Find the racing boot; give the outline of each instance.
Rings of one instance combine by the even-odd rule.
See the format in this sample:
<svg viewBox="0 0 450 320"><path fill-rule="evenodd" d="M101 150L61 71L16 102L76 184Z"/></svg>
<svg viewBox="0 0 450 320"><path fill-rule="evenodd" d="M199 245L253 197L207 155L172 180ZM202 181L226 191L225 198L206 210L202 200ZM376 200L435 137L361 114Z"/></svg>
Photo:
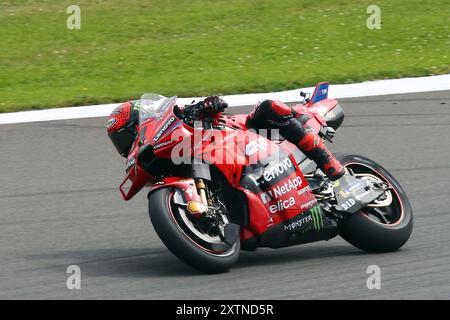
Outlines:
<svg viewBox="0 0 450 320"><path fill-rule="evenodd" d="M338 211L350 213L354 213L360 210L368 204L372 202L382 195L384 191L374 189L368 180L357 178L349 173L347 170L326 147L322 139L312 130L304 127L297 121L298 125L290 124L288 130L292 137L298 136L303 128L302 136L296 145L304 152L306 156L315 162L321 170L332 182L333 189L337 204L334 208ZM281 128L279 133L283 134Z"/></svg>

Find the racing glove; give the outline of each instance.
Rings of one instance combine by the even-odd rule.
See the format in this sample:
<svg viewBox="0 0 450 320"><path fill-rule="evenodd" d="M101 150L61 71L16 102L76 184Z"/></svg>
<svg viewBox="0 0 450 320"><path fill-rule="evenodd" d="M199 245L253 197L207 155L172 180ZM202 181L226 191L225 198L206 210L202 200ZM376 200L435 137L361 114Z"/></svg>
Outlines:
<svg viewBox="0 0 450 320"><path fill-rule="evenodd" d="M207 113L216 114L224 111L224 109L228 107L228 105L223 99L218 96L210 96L206 98L205 98L203 102L204 110Z"/></svg>

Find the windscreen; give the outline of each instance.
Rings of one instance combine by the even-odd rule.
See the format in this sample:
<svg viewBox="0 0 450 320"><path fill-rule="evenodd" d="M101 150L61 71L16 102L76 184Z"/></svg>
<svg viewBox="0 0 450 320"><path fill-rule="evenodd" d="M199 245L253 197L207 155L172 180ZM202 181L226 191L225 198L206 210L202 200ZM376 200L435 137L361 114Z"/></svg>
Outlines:
<svg viewBox="0 0 450 320"><path fill-rule="evenodd" d="M139 113L139 124L143 123L150 118L153 118L157 116L162 112L166 110L166 107L178 99L176 96L168 98L158 94L152 93L147 93L142 96L140 100Z"/></svg>

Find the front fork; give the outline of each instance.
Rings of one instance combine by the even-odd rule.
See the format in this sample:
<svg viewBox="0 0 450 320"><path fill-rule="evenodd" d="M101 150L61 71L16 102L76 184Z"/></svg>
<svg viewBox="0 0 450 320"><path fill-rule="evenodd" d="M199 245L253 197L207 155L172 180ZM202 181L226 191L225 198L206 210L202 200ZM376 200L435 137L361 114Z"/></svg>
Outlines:
<svg viewBox="0 0 450 320"><path fill-rule="evenodd" d="M209 219L213 218L214 223L217 225L219 233L220 238L226 243L232 245L236 243L239 238L240 232L240 226L237 224L231 223L228 218L224 212L217 208L213 202L213 199L209 199L208 194L207 186L202 178L194 178L195 185L200 198L204 208L209 208L213 211L205 214L210 214ZM200 217L206 212L203 212L199 217Z"/></svg>
<svg viewBox="0 0 450 320"><path fill-rule="evenodd" d="M204 181L207 180L211 181L211 176L210 169L209 165L203 163L199 164L194 163L192 166L192 174L195 185L197 192L200 197L202 203L206 208L211 204L209 200L207 185Z"/></svg>
<svg viewBox="0 0 450 320"><path fill-rule="evenodd" d="M195 185L198 193L200 197L203 204L203 205L208 206L209 204L207 194L207 190L206 185L203 180L202 178L194 178Z"/></svg>

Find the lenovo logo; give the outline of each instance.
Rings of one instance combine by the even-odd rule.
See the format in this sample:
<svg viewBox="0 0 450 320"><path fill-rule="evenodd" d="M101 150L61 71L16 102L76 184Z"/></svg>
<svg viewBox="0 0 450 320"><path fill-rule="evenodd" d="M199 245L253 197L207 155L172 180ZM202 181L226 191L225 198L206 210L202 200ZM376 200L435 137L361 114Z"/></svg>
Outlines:
<svg viewBox="0 0 450 320"><path fill-rule="evenodd" d="M288 169L293 167L293 163L292 162L289 158L282 159L279 163L272 166L268 169L264 171L263 177L266 182L269 182L274 179L281 175L288 170Z"/></svg>

